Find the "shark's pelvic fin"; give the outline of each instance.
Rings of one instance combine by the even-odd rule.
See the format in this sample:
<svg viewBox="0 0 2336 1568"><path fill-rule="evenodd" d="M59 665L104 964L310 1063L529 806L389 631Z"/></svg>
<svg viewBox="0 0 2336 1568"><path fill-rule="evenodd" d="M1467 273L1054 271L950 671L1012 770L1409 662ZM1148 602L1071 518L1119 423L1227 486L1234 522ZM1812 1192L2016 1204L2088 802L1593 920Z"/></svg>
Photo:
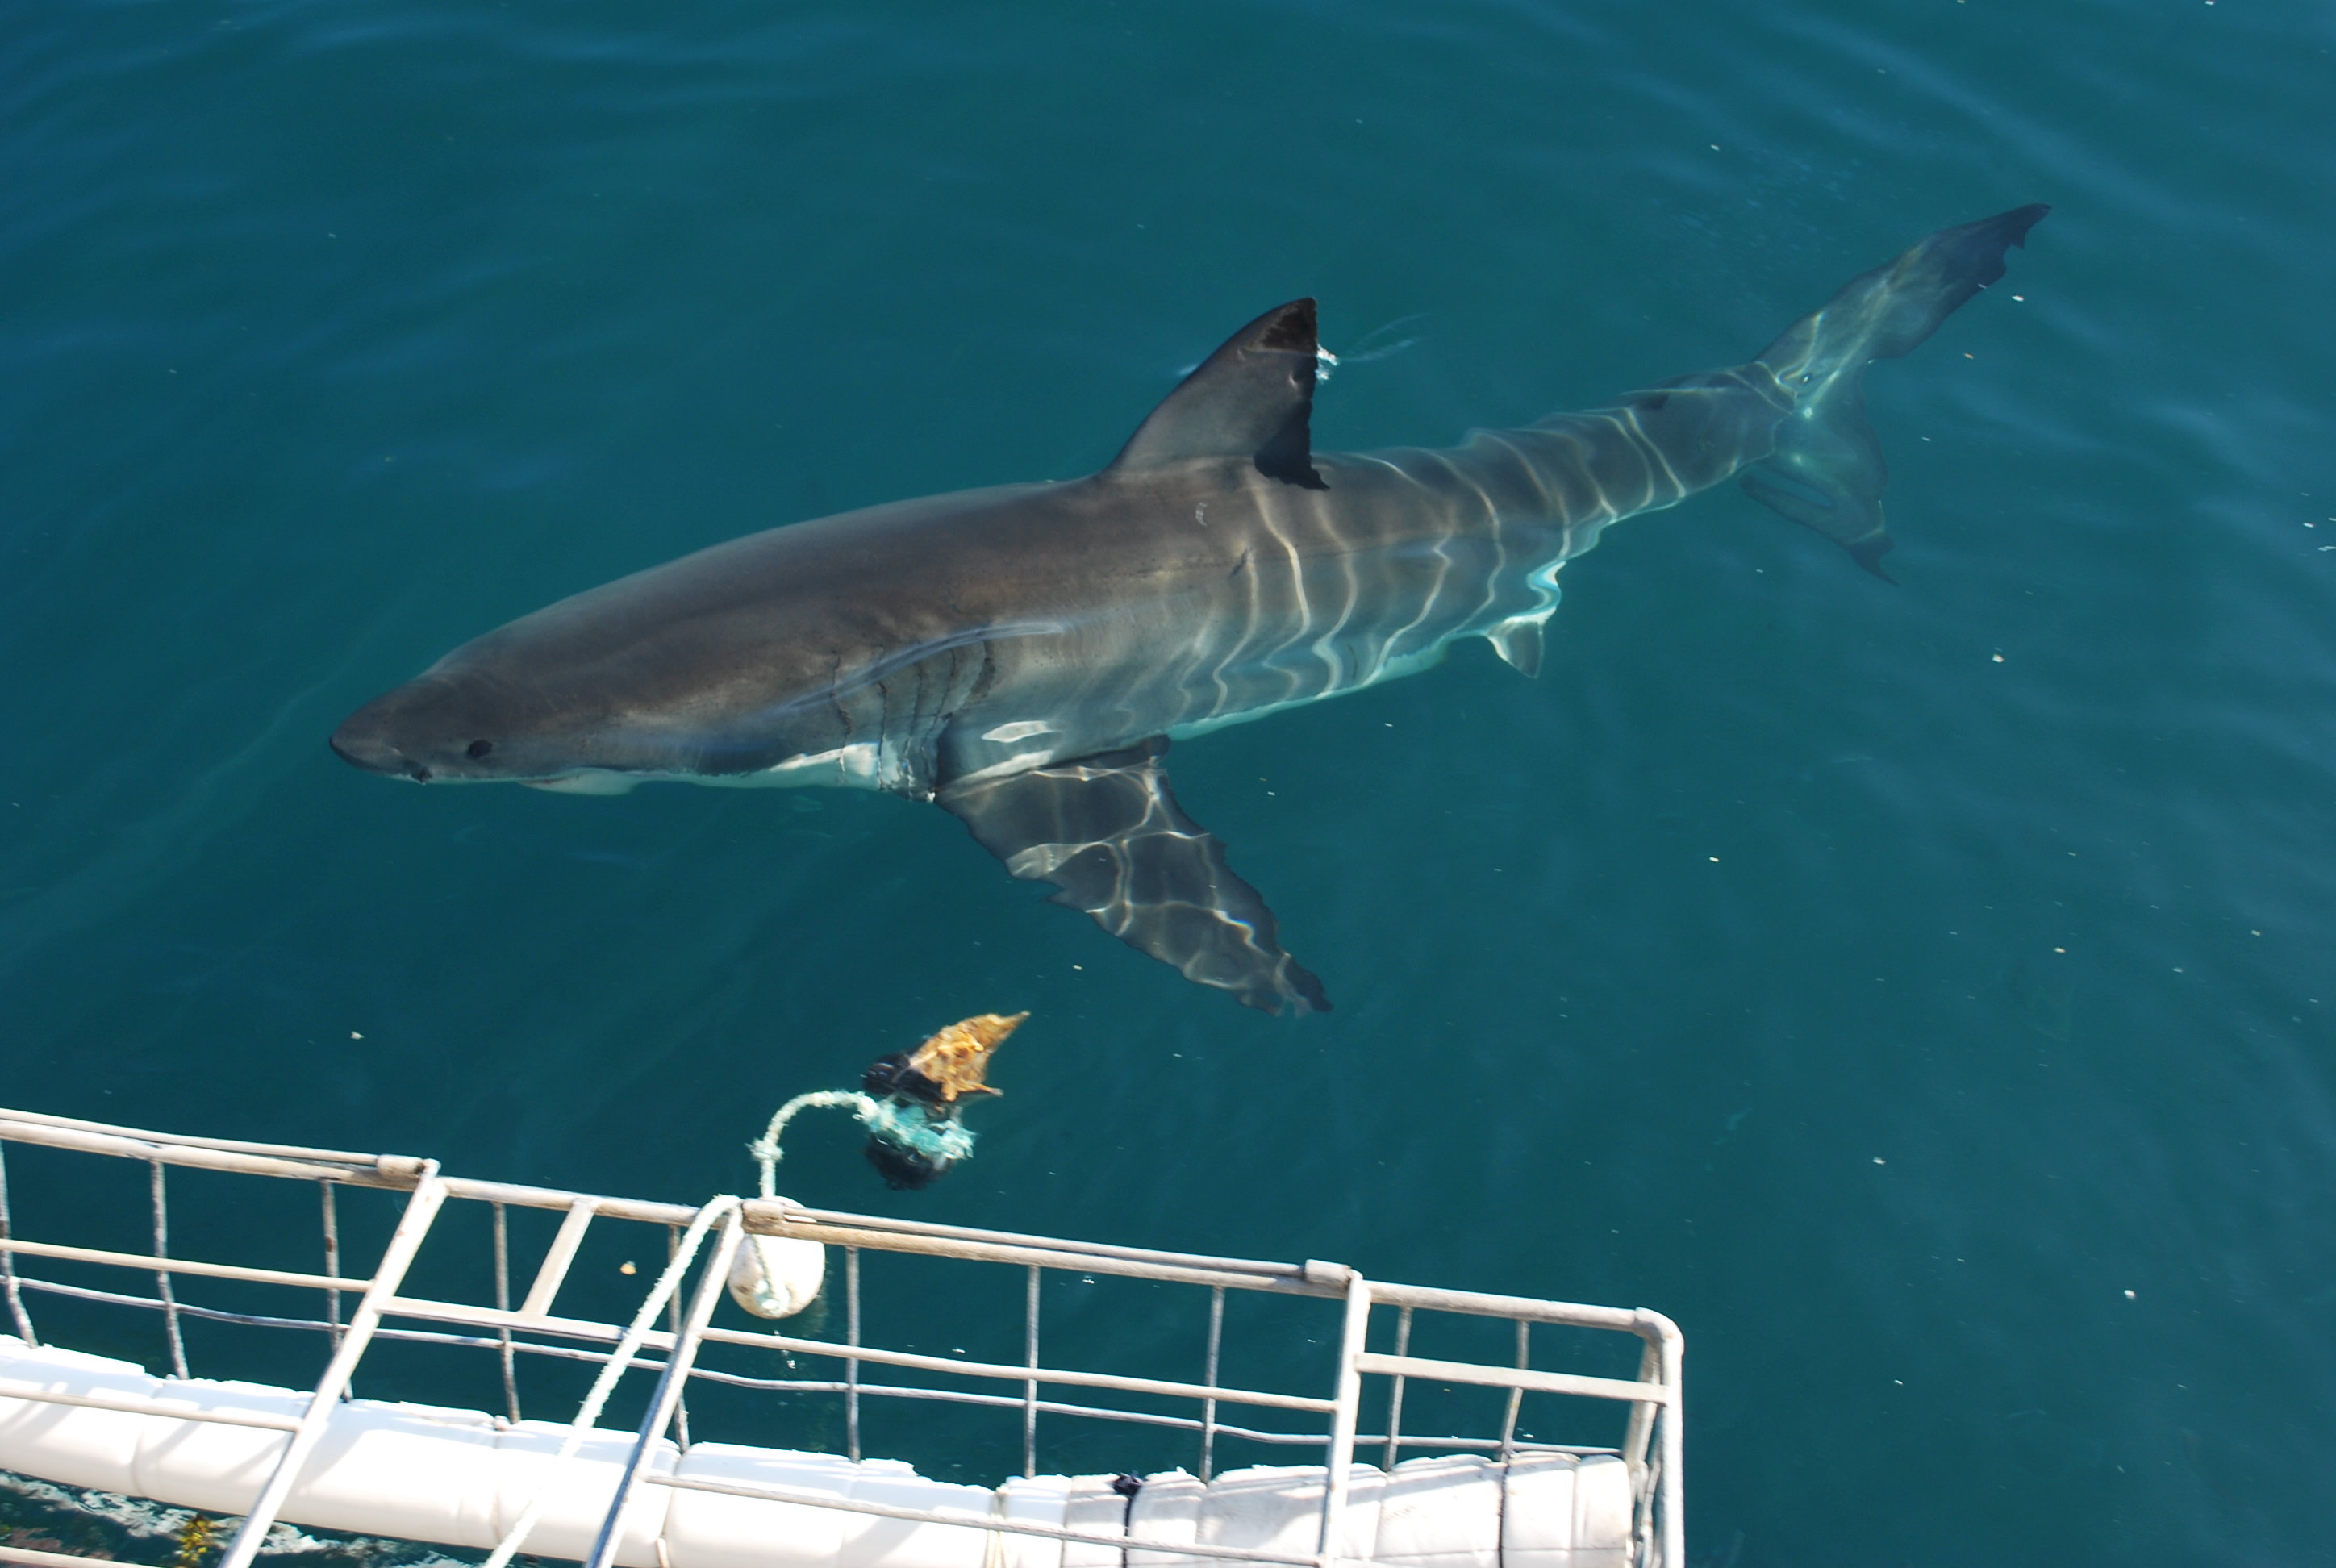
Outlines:
<svg viewBox="0 0 2336 1568"><path fill-rule="evenodd" d="M1528 678L1537 678L1543 660L1543 627L1540 619L1520 618L1503 623L1487 634L1487 639L1502 659Z"/></svg>
<svg viewBox="0 0 2336 1568"><path fill-rule="evenodd" d="M1232 336L1153 410L1105 472L1123 477L1196 460L1249 456L1260 473L1309 489L1327 488L1311 463L1310 414L1318 360L1316 301L1302 297L1268 311Z"/></svg>
<svg viewBox="0 0 2336 1568"><path fill-rule="evenodd" d="M1934 233L1893 260L1845 284L1824 307L1789 328L1759 356L1795 406L1777 430L1774 452L1742 472L1738 481L1751 497L1842 545L1862 567L1887 579L1880 560L1892 547L1880 500L1888 475L1876 438L1864 414L1861 385L1864 369L1872 359L1903 355L1927 339L1947 316L2005 273L2004 254L2050 210L2039 203Z"/></svg>
<svg viewBox="0 0 2336 1568"><path fill-rule="evenodd" d="M1162 760L1169 743L1155 737L1135 746L997 778L958 783L944 787L934 797L1017 878L1050 882L1059 890L1052 901L1087 912L1107 931L1199 983L1225 989L1245 1005L1269 1012L1327 1010L1331 1007L1318 979L1295 962L1278 944L1275 919L1256 890L1229 869L1222 843L1187 816L1173 798Z"/></svg>

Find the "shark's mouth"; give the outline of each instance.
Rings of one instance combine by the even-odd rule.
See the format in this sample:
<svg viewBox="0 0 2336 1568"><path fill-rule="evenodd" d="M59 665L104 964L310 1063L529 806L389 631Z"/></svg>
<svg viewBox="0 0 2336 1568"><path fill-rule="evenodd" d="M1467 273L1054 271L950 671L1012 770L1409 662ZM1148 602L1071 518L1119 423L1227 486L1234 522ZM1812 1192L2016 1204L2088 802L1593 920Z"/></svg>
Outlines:
<svg viewBox="0 0 2336 1568"><path fill-rule="evenodd" d="M735 773L651 769L637 771L582 769L544 778L517 781L534 788L577 795L621 795L646 783L683 783L716 787L750 788L822 787L874 789L886 787L883 749L876 743L865 742L818 753L790 757L767 768Z"/></svg>
<svg viewBox="0 0 2336 1568"><path fill-rule="evenodd" d="M588 771L547 778L519 781L530 787L562 794L605 796L624 794L634 789L643 780L636 775L601 771Z"/></svg>

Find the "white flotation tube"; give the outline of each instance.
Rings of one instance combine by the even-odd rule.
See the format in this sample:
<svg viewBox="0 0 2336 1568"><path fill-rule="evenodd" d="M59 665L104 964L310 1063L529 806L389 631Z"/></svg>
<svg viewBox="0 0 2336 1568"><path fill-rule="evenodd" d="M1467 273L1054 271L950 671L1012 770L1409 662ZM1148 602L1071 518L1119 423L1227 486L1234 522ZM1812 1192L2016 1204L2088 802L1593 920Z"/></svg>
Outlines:
<svg viewBox="0 0 2336 1568"><path fill-rule="evenodd" d="M1204 1483L1178 1470L1149 1477L1131 1500L1105 1476L1017 1478L994 1490L926 1479L903 1464L706 1442L684 1453L661 1442L648 1473L957 1514L969 1524L905 1521L797 1504L645 1484L628 1503L617 1561L626 1568L1211 1568L1223 1561L1174 1550L1196 1543L1308 1556L1315 1550L1324 1473L1320 1466L1248 1468ZM352 1399L338 1405L280 1514L287 1523L480 1550L493 1546L545 1484L551 1494L525 1549L538 1555L580 1560L589 1552L634 1435L595 1430L566 1466L550 1466L566 1427L544 1422L508 1423L477 1411ZM297 1421L309 1401L305 1392L248 1383L154 1378L135 1364L0 1337L0 1469L231 1515L249 1507L287 1441L284 1431L200 1419L210 1412ZM1613 1456L1531 1454L1503 1464L1471 1456L1409 1460L1389 1473L1356 1466L1339 1554L1395 1568L1625 1568L1630 1558L1631 1489L1626 1466ZM985 1524L1019 1523L1144 1542L1144 1551L1010 1534ZM21 1398L34 1390L137 1410Z"/></svg>

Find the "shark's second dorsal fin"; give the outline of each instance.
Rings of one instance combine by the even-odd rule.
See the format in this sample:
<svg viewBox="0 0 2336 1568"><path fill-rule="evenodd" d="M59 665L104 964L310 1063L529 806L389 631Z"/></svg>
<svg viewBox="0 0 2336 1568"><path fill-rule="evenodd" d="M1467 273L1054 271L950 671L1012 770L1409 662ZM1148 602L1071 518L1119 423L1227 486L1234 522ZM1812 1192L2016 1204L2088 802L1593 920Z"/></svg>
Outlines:
<svg viewBox="0 0 2336 1568"><path fill-rule="evenodd" d="M1303 298L1273 308L1243 327L1199 366L1148 415L1105 472L1121 476L1193 460L1248 456L1263 475L1309 489L1327 488L1310 461L1310 413L1318 361L1316 301Z"/></svg>

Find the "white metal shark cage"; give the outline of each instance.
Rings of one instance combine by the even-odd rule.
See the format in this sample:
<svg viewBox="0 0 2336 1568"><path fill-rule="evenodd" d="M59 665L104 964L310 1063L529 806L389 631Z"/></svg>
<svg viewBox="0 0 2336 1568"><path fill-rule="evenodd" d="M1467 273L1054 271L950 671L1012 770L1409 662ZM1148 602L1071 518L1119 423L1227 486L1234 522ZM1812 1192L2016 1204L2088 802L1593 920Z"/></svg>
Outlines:
<svg viewBox="0 0 2336 1568"><path fill-rule="evenodd" d="M608 1568L1196 1568L1228 1561L1327 1568L1342 1562L1443 1568L1682 1568L1681 1336L1660 1313L1376 1282L1340 1264L1262 1262L983 1231L723 1196L692 1207L453 1177L428 1159L172 1135L0 1109L0 1469L243 1517L219 1568L248 1568L277 1521L483 1550L495 1568L521 1551ZM735 1258L751 1235L813 1240L830 1249L829 1291L795 1333L715 1323ZM1183 1379L1105 1369L1089 1332L1083 1366L1042 1352L1059 1292L1105 1285L1146 1290L1140 1352L1159 1370L1161 1325L1173 1324L1194 1375ZM913 1407L922 1434L950 1412L1002 1426L941 1466L1004 1468L1018 1422L1020 1472L996 1487L927 1478L898 1460L862 1457L871 1416ZM197 1378L193 1363L295 1367L303 1337L324 1354L321 1370L289 1386ZM353 1398L361 1368L371 1388L501 1389L502 1411ZM1041 1457L1117 1458L1134 1449L1172 1465L1149 1474L1042 1474ZM0 1562L79 1568L84 1557L0 1545ZM169 1371L52 1342L57 1334L167 1361ZM969 1344L987 1334L1006 1354L916 1349L933 1330ZM521 1397L574 1401L561 1422L525 1418ZM1227 1468L1235 1451L1319 1462ZM1606 1443L1538 1438L1552 1418ZM624 1431L597 1425L613 1405L639 1415ZM1639 1340L1634 1374L1615 1359L1618 1335ZM605 1268L612 1248L663 1262ZM1534 1353L1611 1372L1543 1369Z"/></svg>

